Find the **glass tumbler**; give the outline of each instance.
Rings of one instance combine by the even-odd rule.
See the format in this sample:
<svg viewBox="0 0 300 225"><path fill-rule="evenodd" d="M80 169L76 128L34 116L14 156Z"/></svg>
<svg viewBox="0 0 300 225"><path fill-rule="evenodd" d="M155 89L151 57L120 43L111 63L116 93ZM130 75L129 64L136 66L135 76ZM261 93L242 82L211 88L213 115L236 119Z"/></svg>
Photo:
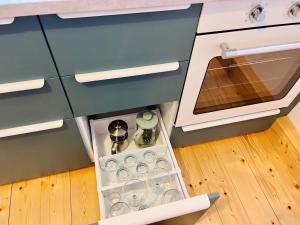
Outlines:
<svg viewBox="0 0 300 225"><path fill-rule="evenodd" d="M119 162L115 159L111 158L112 159L107 159L104 164L104 170L108 172L113 172L117 170L119 166Z"/></svg>
<svg viewBox="0 0 300 225"><path fill-rule="evenodd" d="M149 176L148 181L147 180L150 189L153 194L158 195L163 194L166 189L170 189L172 186L172 178L168 170L162 169L156 169L151 173L153 174ZM159 178L155 177L155 176L159 175L160 176ZM150 178L153 177L155 178Z"/></svg>
<svg viewBox="0 0 300 225"><path fill-rule="evenodd" d="M148 176L149 170L149 166L147 164L143 162L139 162L136 167L136 171L137 177L142 178Z"/></svg>
<svg viewBox="0 0 300 225"><path fill-rule="evenodd" d="M176 189L169 189L165 191L162 196L161 203L164 204L180 200L182 199L182 194Z"/></svg>
<svg viewBox="0 0 300 225"><path fill-rule="evenodd" d="M124 201L130 206L134 208L137 208L137 210L140 208L147 208L147 205L145 204L147 195L147 187L146 182L138 179L132 179L125 183L125 184L123 187L123 192L122 196L124 197Z"/></svg>
<svg viewBox="0 0 300 225"><path fill-rule="evenodd" d="M124 161L124 165L129 168L132 167L133 167L137 165L137 157L134 155L130 154L126 156L125 155Z"/></svg>
<svg viewBox="0 0 300 225"><path fill-rule="evenodd" d="M124 202L117 202L111 206L110 209L110 214L112 217L122 215L130 212L130 208L128 204Z"/></svg>
<svg viewBox="0 0 300 225"><path fill-rule="evenodd" d="M144 152L143 157L144 161L148 163L149 164L153 163L155 161L156 157L156 153L153 151L148 150Z"/></svg>
<svg viewBox="0 0 300 225"><path fill-rule="evenodd" d="M171 168L170 164L167 159L163 158L164 157L160 157L156 159L156 163L155 163L157 168L160 169L166 170L170 170Z"/></svg>
<svg viewBox="0 0 300 225"><path fill-rule="evenodd" d="M126 167L122 166L117 170L116 175L119 182L123 182L129 180L130 176L130 172L129 171Z"/></svg>
<svg viewBox="0 0 300 225"><path fill-rule="evenodd" d="M103 163L99 165L101 165L101 169L104 170L106 179L108 183L114 183L116 182L115 178L115 174L118 168L119 168L119 164L118 160L111 158L109 159L108 159Z"/></svg>
<svg viewBox="0 0 300 225"><path fill-rule="evenodd" d="M107 199L110 206L114 205L116 203L121 201L121 197L120 193L116 192L113 192L109 194L106 196L106 200Z"/></svg>

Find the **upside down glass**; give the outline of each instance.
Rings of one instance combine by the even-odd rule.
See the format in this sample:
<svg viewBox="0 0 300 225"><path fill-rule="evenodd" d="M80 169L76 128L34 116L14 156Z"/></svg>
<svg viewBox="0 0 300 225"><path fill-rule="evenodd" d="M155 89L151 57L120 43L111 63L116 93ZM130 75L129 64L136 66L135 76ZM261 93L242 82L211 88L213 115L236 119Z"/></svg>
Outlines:
<svg viewBox="0 0 300 225"><path fill-rule="evenodd" d="M123 193L124 201L130 206L138 209L141 207L146 208L145 204L147 195L147 187L146 182L138 179L132 179L125 183L125 184L123 187Z"/></svg>
<svg viewBox="0 0 300 225"><path fill-rule="evenodd" d="M112 217L122 215L127 213L130 212L130 208L128 204L124 202L117 202L111 206L110 209L110 214Z"/></svg>
<svg viewBox="0 0 300 225"><path fill-rule="evenodd" d="M162 204L164 204L180 200L182 199L182 194L176 189L170 189L166 190L163 194L161 201Z"/></svg>

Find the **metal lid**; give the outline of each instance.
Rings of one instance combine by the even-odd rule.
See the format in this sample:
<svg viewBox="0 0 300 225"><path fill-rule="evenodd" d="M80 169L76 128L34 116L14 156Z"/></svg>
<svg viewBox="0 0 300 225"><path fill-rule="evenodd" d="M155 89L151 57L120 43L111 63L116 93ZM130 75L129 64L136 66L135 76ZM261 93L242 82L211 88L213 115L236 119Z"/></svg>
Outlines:
<svg viewBox="0 0 300 225"><path fill-rule="evenodd" d="M158 122L158 117L155 112L149 111L145 111L137 114L136 121L137 125L142 129L151 129L157 126Z"/></svg>
<svg viewBox="0 0 300 225"><path fill-rule="evenodd" d="M121 120L116 120L112 121L109 125L108 130L111 136L118 137L122 137L127 135L128 127L127 123L125 121Z"/></svg>

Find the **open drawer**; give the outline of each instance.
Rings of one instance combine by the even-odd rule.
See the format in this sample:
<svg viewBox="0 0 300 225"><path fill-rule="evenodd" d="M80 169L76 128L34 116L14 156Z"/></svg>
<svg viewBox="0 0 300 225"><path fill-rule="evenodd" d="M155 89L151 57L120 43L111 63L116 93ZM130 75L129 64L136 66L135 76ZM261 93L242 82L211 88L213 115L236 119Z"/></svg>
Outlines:
<svg viewBox="0 0 300 225"><path fill-rule="evenodd" d="M133 140L133 136L136 129L136 122L135 124L136 113L108 118L94 120L90 120L97 180L97 186L101 215L102 220L97 223L100 225L138 225L154 223L174 218L178 218L182 221L184 215L190 215L193 213L206 210L210 207L211 201L219 197L218 193L200 195L190 198L185 186L183 179L172 148L159 110L156 110L159 120L159 134L155 145L147 148L138 148ZM125 151L115 155L110 155L111 144L109 134L107 129L110 122L117 119L124 120L128 125L128 137L129 145ZM138 169L140 165L146 167L140 171ZM165 163L159 164L161 159ZM150 152L152 157L147 157ZM131 159L128 164L127 158Z"/></svg>

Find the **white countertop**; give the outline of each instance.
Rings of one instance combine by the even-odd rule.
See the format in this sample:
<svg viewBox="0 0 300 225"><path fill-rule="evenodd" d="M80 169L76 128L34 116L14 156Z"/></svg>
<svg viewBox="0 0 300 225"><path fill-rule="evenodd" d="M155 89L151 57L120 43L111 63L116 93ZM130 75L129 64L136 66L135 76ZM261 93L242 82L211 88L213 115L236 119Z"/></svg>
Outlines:
<svg viewBox="0 0 300 225"><path fill-rule="evenodd" d="M194 3L202 3L216 1L222 1L220 0L0 0L0 19L22 16L36 15L53 14L79 13L86 12L93 13L101 11L105 14L109 14L109 11L116 11L124 10L133 11L136 9L145 8L168 7L193 4Z"/></svg>

